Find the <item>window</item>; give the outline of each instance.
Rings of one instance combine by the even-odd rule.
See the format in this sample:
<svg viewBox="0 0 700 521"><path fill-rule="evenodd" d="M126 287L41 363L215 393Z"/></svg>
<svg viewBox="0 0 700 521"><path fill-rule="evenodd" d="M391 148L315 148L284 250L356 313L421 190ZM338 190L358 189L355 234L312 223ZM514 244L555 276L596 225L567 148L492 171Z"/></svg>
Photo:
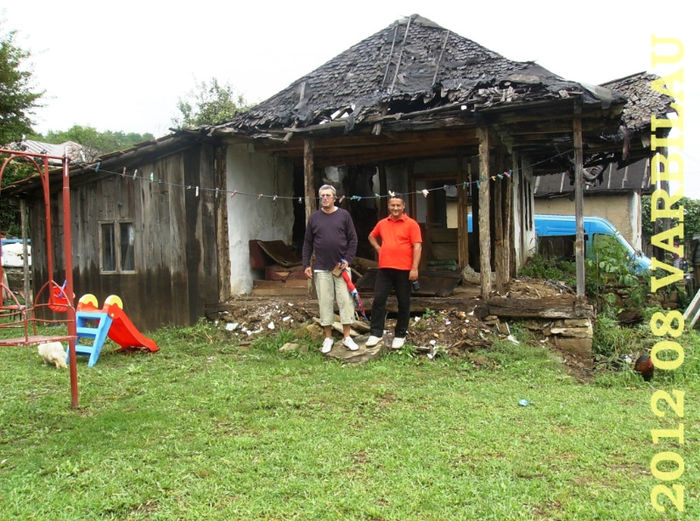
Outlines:
<svg viewBox="0 0 700 521"><path fill-rule="evenodd" d="M100 236L101 258L100 271L104 273L110 272L114 272L118 273L135 271L135 257L134 253L135 233L133 223L129 222L102 222L100 226Z"/></svg>

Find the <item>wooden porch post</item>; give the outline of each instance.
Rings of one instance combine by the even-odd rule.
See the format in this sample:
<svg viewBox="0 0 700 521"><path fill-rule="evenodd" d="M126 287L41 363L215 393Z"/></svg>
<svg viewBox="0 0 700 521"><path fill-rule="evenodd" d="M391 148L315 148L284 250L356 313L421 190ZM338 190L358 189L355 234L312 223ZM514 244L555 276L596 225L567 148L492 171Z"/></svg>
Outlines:
<svg viewBox="0 0 700 521"><path fill-rule="evenodd" d="M311 138L304 138L304 151L303 155L304 167L304 181L305 203L305 226L307 225L311 214L317 209L316 202L317 198L314 183L314 169L313 142ZM307 281L307 292L309 296L315 297L315 287L313 283L313 277ZM313 256L312 261L313 264Z"/></svg>
<svg viewBox="0 0 700 521"><path fill-rule="evenodd" d="M219 292L219 302L226 302L231 296L231 263L229 251L228 216L227 206L228 202L228 198L224 196L215 199L217 259L218 282ZM227 147L223 146L217 146L214 150L214 158L215 162L214 173L216 186L227 188L227 178L226 153Z"/></svg>
<svg viewBox="0 0 700 521"><path fill-rule="evenodd" d="M313 146L313 142L311 138L306 138L304 141L304 152L303 156L304 166L304 179L305 201L305 213L306 221L307 223L310 216L316 209L316 193L314 185L314 167Z"/></svg>
<svg viewBox="0 0 700 521"><path fill-rule="evenodd" d="M505 256L503 250L503 186L500 179L496 179L493 184L493 206L494 242L495 242L493 263L496 274L496 291L502 294L506 275Z"/></svg>
<svg viewBox="0 0 700 521"><path fill-rule="evenodd" d="M585 295L585 262L583 214L583 163L582 140L582 124L580 114L581 109L579 104L576 105L573 124L574 159L575 167L575 208L576 230L575 250L576 264L576 294L579 299Z"/></svg>
<svg viewBox="0 0 700 521"><path fill-rule="evenodd" d="M464 268L469 262L468 235L468 214L467 210L468 198L468 193L467 174L464 170L464 166L460 157L460 166L458 196L458 259L460 270Z"/></svg>
<svg viewBox="0 0 700 521"><path fill-rule="evenodd" d="M514 248L512 238L512 231L513 227L512 222L512 203L513 199L512 195L513 189L512 177L508 176L503 180L505 193L504 196L504 231L503 238L504 242L505 270L505 278L504 282L509 283L511 276L513 273L513 257L512 253Z"/></svg>
<svg viewBox="0 0 700 521"><path fill-rule="evenodd" d="M490 226L490 194L489 185L490 181L489 164L489 136L487 127L479 127L477 130L477 136L479 140L479 223L480 263L481 297L488 298L491 291L491 265L490 261L491 251Z"/></svg>

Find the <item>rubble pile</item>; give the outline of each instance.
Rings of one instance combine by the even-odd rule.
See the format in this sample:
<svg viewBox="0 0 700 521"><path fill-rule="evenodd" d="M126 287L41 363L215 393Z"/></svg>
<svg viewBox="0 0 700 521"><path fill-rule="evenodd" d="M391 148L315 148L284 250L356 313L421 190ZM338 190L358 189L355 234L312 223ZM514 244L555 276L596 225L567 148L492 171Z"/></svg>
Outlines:
<svg viewBox="0 0 700 521"><path fill-rule="evenodd" d="M258 335L274 334L278 330L302 328L313 319L314 313L313 309L298 302L290 299L272 298L256 299L241 297L232 299L228 302L225 309L209 314L208 318L243 342L254 339Z"/></svg>

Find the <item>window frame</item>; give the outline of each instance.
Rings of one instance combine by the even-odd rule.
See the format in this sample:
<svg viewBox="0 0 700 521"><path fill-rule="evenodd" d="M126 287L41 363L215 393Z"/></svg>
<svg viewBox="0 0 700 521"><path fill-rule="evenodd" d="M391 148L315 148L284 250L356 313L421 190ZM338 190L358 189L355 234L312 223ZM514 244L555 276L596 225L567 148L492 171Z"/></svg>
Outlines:
<svg viewBox="0 0 700 521"><path fill-rule="evenodd" d="M135 251L136 247L136 234L133 219L117 219L111 220L107 219L98 221L99 243L99 270L100 274L135 274L138 272ZM134 242L132 251L133 265L133 269L124 269L122 265L122 255L121 234L123 225L129 225L133 231L134 235ZM111 225L113 242L112 246L114 255L115 265L115 269L105 269L104 264L105 239L104 225Z"/></svg>

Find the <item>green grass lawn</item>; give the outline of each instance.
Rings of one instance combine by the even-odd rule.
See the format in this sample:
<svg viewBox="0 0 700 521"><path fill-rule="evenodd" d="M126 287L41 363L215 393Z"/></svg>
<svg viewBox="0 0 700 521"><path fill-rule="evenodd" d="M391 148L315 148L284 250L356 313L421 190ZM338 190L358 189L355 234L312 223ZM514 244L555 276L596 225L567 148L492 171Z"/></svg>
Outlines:
<svg viewBox="0 0 700 521"><path fill-rule="evenodd" d="M698 380L695 371L660 376L647 384L630 371L607 373L585 384L567 375L544 348L498 342L484 355L498 364L492 369L478 369L467 359L411 357L409 348L361 366L343 365L323 357L315 349L306 354L281 354L276 349L291 338L289 332L242 349L209 324L190 328L161 330L152 334L162 349L156 354L119 354L108 344L94 369L78 358L80 409L71 409L68 371L42 365L34 348L1 348L0 457L0 520L291 520L355 519L360 520L670 520L699 518L698 483ZM666 500L664 515L651 509L649 497L652 487L660 482L651 475L649 461L661 450L677 451L684 459L685 512L679 515ZM654 388L685 390L685 444L664 440L653 446L649 430L676 426L673 413L657 419L648 406ZM535 404L518 406L519 398Z"/></svg>

